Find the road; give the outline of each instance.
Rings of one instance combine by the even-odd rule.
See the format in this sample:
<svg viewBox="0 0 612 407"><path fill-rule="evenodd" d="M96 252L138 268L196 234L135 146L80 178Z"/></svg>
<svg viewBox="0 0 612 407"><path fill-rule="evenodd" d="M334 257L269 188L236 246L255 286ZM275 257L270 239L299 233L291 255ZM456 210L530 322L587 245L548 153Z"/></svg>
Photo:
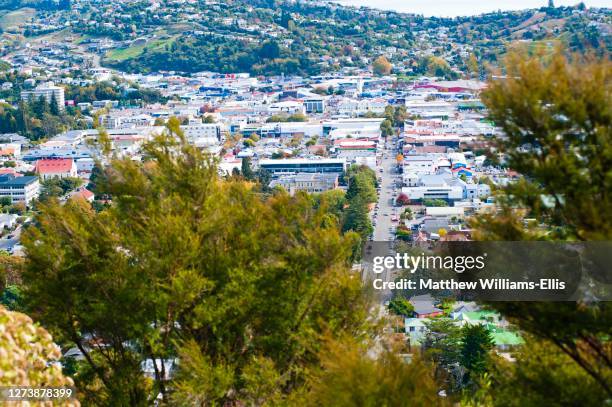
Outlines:
<svg viewBox="0 0 612 407"><path fill-rule="evenodd" d="M373 217L373 221L376 222L373 241L382 242L389 242L394 240L396 223L392 222L392 218L399 216L397 209L394 205L396 194L395 190L400 180L400 174L397 173L396 156L395 148L384 148L383 153L382 164L378 167L384 171L376 174L383 179L380 185L380 190L378 204L378 208ZM394 143L390 141L389 144Z"/></svg>
<svg viewBox="0 0 612 407"><path fill-rule="evenodd" d="M399 214L398 210L394 205L395 200L401 180L401 175L397 172L396 153L397 155L396 147L397 139L394 138L387 143L382 150L383 154L381 162L377 169L377 175L381 180L377 207L371 214L374 226L373 241L373 256L391 256L395 254L393 249L395 238L395 229L398 223L391 220L399 218ZM375 277L371 275L368 276L364 275L364 281L376 278L381 278L385 281L393 281L394 277L390 270L386 270L384 275L379 275ZM392 292L389 290L379 290L381 305L388 301L392 298Z"/></svg>
<svg viewBox="0 0 612 407"><path fill-rule="evenodd" d="M11 252L12 248L18 244L19 244L22 227L19 226L7 236L11 236L11 238L1 238L0 241L0 250L4 250L10 252Z"/></svg>

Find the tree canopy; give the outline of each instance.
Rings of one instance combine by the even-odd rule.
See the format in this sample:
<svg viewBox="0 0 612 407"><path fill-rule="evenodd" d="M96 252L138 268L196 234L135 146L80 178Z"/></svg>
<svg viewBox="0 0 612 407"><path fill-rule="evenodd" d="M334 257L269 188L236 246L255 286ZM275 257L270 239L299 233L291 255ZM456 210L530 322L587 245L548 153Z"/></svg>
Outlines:
<svg viewBox="0 0 612 407"><path fill-rule="evenodd" d="M359 280L349 272L349 260L356 237L351 233L341 236L337 226L324 221L325 212L314 208L311 200L301 193L293 197L281 192L265 198L241 179L220 180L213 159L184 142L176 119L171 119L168 132L144 148L146 159L144 164L127 159L112 159L110 166L96 181L96 192L112 198L113 205L98 212L82 201L69 201L62 205L52 199L42 205L35 225L23 234L27 255L23 279L30 312L62 340L80 348L86 360L80 367L76 382L86 399L95 404L142 405L171 386L182 403L195 399L209 403L250 402L271 392L287 395L304 384L307 371L317 364L323 333L333 336L348 334L358 337L366 332L369 303ZM152 382L144 377L140 366L150 360L154 370ZM168 384L166 377L175 372L176 379ZM172 367L180 360L178 372ZM209 379L208 385L197 377Z"/></svg>

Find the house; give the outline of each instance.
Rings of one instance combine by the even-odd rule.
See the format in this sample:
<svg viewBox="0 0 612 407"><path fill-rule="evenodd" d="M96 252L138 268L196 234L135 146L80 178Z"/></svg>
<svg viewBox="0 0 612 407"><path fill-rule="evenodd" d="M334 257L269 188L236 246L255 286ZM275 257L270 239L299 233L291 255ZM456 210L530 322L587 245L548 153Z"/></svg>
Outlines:
<svg viewBox="0 0 612 407"><path fill-rule="evenodd" d="M450 315L452 319L456 321L458 325L462 326L467 325L481 325L485 326L491 335L496 348L501 351L506 351L511 349L524 343L524 341L520 334L510 329L509 323L497 312L488 310L481 310L473 303L462 303L453 310Z"/></svg>
<svg viewBox="0 0 612 407"><path fill-rule="evenodd" d="M35 176L25 176L17 177L11 174L0 175L0 197L10 197L13 204L20 202L24 203L28 206L34 199L38 198L40 191L40 187L39 178Z"/></svg>
<svg viewBox="0 0 612 407"><path fill-rule="evenodd" d="M62 178L77 177L77 167L73 159L69 158L44 158L46 159L41 159L36 162L35 169L36 173L40 176L43 181L51 178Z"/></svg>
<svg viewBox="0 0 612 407"><path fill-rule="evenodd" d="M425 336L427 332L427 328L425 324L425 318L406 318L404 324L405 328L405 332L410 342L410 346L419 345Z"/></svg>
<svg viewBox="0 0 612 407"><path fill-rule="evenodd" d="M430 318L443 315L443 310L435 306L435 300L430 294L426 294L412 297L409 301L414 308L414 316L419 319L426 318Z"/></svg>
<svg viewBox="0 0 612 407"><path fill-rule="evenodd" d="M84 187L82 187L70 193L70 198L73 199L83 199L86 201L90 202L90 203L94 201L94 193L90 191Z"/></svg>

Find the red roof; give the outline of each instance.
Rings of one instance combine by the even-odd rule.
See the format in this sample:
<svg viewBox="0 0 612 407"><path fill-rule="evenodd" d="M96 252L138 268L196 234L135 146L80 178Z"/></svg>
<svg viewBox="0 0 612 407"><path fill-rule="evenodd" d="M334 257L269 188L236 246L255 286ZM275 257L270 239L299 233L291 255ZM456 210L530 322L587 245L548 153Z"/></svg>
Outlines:
<svg viewBox="0 0 612 407"><path fill-rule="evenodd" d="M84 187L82 187L71 193L72 198L76 197L80 197L88 201L92 201L94 198L94 193L90 191Z"/></svg>
<svg viewBox="0 0 612 407"><path fill-rule="evenodd" d="M57 159L41 159L36 162L36 172L40 174L57 173L66 173L70 172L73 166L73 159L63 159L59 158Z"/></svg>
<svg viewBox="0 0 612 407"><path fill-rule="evenodd" d="M7 168L0 168L0 174L10 174L15 176L16 177L20 177L24 175L19 173L13 168L9 168L11 167Z"/></svg>

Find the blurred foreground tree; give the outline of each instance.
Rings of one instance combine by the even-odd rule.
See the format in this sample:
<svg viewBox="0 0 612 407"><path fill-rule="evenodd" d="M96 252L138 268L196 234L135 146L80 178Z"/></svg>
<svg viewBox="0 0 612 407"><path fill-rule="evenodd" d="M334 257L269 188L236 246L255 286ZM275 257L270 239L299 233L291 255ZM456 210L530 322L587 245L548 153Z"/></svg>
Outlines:
<svg viewBox="0 0 612 407"><path fill-rule="evenodd" d="M312 389L299 403L294 400L294 405L349 407L359 406L368 407L386 406L390 407L417 406L441 406L448 405L447 400L437 395L438 387L433 378L431 367L416 357L408 364L396 351L388 349L380 349L380 355L368 356L366 344L358 342L351 338L340 341L333 341L327 344L322 353L321 369L314 374L310 380Z"/></svg>
<svg viewBox="0 0 612 407"><path fill-rule="evenodd" d="M53 341L51 335L44 329L35 325L29 317L21 313L9 311L0 305L0 386L23 387L27 386L34 387L68 387L73 386L72 379L63 376L60 365L51 363L61 358L60 348ZM62 401L54 405L71 406L76 406L80 405L77 399ZM13 405L9 401L6 405Z"/></svg>
<svg viewBox="0 0 612 407"><path fill-rule="evenodd" d="M357 238L352 232L342 236L337 225L326 221L326 207L315 209L312 200L305 194L276 193L266 198L240 179L221 180L211 158L185 142L176 119L170 119L167 133L144 148L144 163L123 159L112 159L109 167L96 181L96 193L113 198L111 206L96 213L87 203L71 199L63 205L52 199L42 205L35 225L23 234L27 255L23 280L30 313L66 343L76 345L86 358L75 377L88 402L97 405L148 405L159 393L167 400L171 388L176 404L256 404L267 397L283 397L304 385L307 372L317 365L323 332L333 336L345 334L359 338L367 333L368 297L363 294L360 279L350 273L349 259ZM151 366L148 379L143 373L143 366Z"/></svg>
<svg viewBox="0 0 612 407"><path fill-rule="evenodd" d="M496 195L497 212L481 216L472 222L478 239L489 240L612 240L612 63L607 57L599 59L574 55L568 56L558 49L552 56L528 58L515 54L509 55L506 65L506 79L492 81L482 97L489 110L491 118L503 129L506 137L498 140L498 146L505 153L508 166L525 176L519 181L511 184ZM596 383L599 389L593 396L597 395L599 405L612 398L612 306L610 302L519 303L491 303L511 321L546 344L540 348L552 360L563 360L564 365L575 363L570 371L580 370L589 381L585 388ZM532 405L566 405L563 393L542 389L540 402ZM518 360L516 372L526 371L522 364L531 363L528 358ZM525 218L532 218L536 227L525 227ZM517 375L516 381L525 385Z"/></svg>

